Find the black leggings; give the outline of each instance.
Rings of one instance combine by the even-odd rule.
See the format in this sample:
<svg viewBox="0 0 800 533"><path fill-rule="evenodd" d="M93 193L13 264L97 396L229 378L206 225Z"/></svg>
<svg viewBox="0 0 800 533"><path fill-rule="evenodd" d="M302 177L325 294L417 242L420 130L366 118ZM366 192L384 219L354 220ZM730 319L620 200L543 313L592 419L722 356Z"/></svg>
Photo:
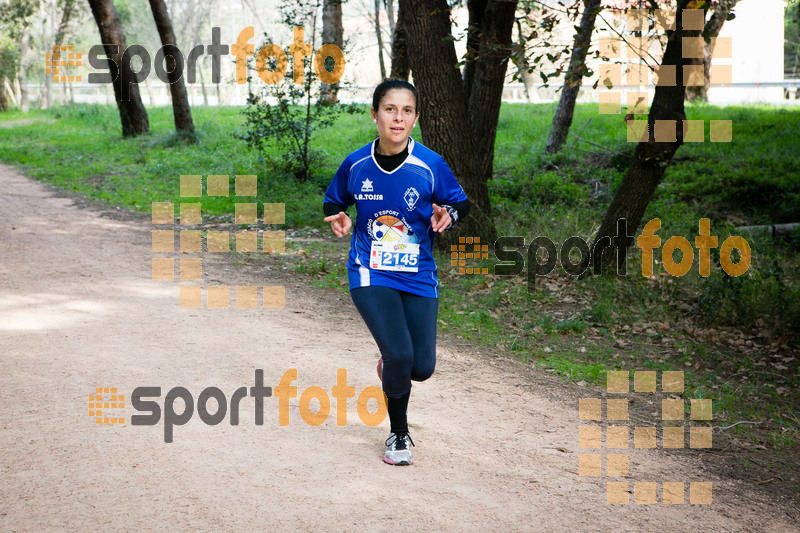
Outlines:
<svg viewBox="0 0 800 533"><path fill-rule="evenodd" d="M438 298L428 298L391 288L379 286L371 286L353 289L350 296L376 342L383 358L383 389L388 398L400 398L411 390L411 380L424 381L433 374L436 361L436 328L438 308Z"/></svg>

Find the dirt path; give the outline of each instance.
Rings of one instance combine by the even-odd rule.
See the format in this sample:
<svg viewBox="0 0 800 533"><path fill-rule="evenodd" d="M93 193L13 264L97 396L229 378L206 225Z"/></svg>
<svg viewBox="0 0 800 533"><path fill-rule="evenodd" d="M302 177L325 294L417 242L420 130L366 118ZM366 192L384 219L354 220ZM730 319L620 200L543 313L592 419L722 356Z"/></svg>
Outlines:
<svg viewBox="0 0 800 533"><path fill-rule="evenodd" d="M156 426L131 426L132 406L115 411L127 417L125 425L97 425L87 412L88 396L99 386L115 387L128 396L136 386L162 386L161 407L168 389L183 385L196 397L207 385L219 387L229 399L236 387L253 387L255 369L263 369L265 384L275 387L286 370L296 367L298 391L317 384L329 392L341 367L356 392L377 383L374 367L377 349L346 296L289 284L284 309L180 309L177 282L151 280L150 224L117 221L53 195L45 186L0 165L0 471L0 531L77 530L260 530L280 527L291 530L378 531L393 529L409 531L794 531L799 524L763 496L703 470L699 457L674 457L657 450L630 450L630 476L617 481L674 481L712 481L715 499L711 505L634 505L607 505L604 477L578 477L578 417L576 396L564 386L514 362L486 355L451 340L441 341L436 376L413 389L410 410L416 465L406 468L385 466L380 459L389 421L372 428L359 421L355 400L348 401L348 425L336 426L334 401L327 421L316 428L301 421L298 398L291 399L289 426L278 425L278 398L265 398L263 426L255 426L253 398L240 401L240 425L205 425L196 414L186 425L176 427L172 444L165 444L163 420ZM223 263L208 265L203 278L241 284L277 284L254 274L224 270Z"/></svg>

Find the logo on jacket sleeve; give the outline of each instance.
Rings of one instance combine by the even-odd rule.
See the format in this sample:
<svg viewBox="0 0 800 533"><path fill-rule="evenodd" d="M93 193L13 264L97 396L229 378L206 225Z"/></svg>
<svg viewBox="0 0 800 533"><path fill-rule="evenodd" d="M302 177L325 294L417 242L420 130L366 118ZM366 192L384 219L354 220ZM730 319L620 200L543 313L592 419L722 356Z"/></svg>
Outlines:
<svg viewBox="0 0 800 533"><path fill-rule="evenodd" d="M413 211L415 207L420 196L417 190L413 187L409 187L405 192L403 197L410 211Z"/></svg>

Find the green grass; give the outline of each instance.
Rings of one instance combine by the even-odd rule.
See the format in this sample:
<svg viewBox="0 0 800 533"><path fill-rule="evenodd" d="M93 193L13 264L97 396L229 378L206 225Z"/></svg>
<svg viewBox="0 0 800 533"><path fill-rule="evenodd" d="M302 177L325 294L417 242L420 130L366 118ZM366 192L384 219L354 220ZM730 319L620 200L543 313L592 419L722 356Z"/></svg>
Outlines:
<svg viewBox="0 0 800 533"><path fill-rule="evenodd" d="M367 139L370 129L364 124L359 130L355 117L342 117L341 128L349 133L344 135L327 132L319 136L320 165L314 179L303 183L290 179L279 166L281 155L276 149L266 160L247 150L243 142L233 137L243 127L239 108L193 108L199 144L188 144L178 141L173 131L171 108L148 108L152 134L134 139L122 139L116 107L77 105L29 113L9 112L0 117L0 125L17 120L33 120L33 124L0 129L0 161L22 165L29 175L65 189L83 194L93 199L130 209L149 212L151 201L179 201L179 176L183 174L213 175L258 174L258 201L286 203L286 224L294 226L322 226L319 193L342 159L359 136ZM232 213L235 196L203 199L203 214L224 215Z"/></svg>
<svg viewBox="0 0 800 533"><path fill-rule="evenodd" d="M683 278L667 276L660 261L651 280L641 277L641 255L635 247L628 255L628 277L590 276L577 281L560 270L539 279L531 292L524 277L457 275L444 254L439 256L441 291L439 328L538 365L564 377L603 387L607 369L681 369L687 371L687 394L714 398L715 426L739 420L764 421L760 426L745 424L730 428L730 433L782 447L797 444L800 397L800 361L787 361L790 348L772 342L800 342L800 232L782 239L745 235L753 251L751 270L735 279L721 271L718 253L712 253L712 276L700 277L696 262ZM199 143L187 144L173 134L171 108L149 108L151 135L134 139L122 139L116 107L78 105L45 111L0 113L0 161L20 166L30 176L109 204L148 213L153 201L180 201L177 178L183 174L258 174L258 201L286 203L286 226L299 235L328 231L321 214L322 192L345 156L374 137L368 115L341 115L335 128L319 131L312 144L316 154L312 178L302 183L292 176L278 149L259 157L236 138L244 123L239 108L193 108ZM571 136L565 149L557 155L542 155L556 105L503 104L498 127L493 180L488 183L498 234L523 236L526 242L545 235L559 245L573 234L590 240L623 177L635 145L626 142L622 115L598 115L596 104L577 105L572 131L588 143ZM687 104L687 118L706 121L706 139L710 120L733 120L733 143L694 143L682 145L648 206L644 219L660 218L662 243L673 234L694 242L700 218L710 218L712 232L722 243L738 225L800 221L800 167L795 150L800 131L800 108L754 106L720 107ZM314 286L346 291L345 240L330 242L288 242L285 255L273 257L233 255L237 264L263 263L307 277ZM203 214L230 218L236 196L203 199ZM726 341L757 342L758 350ZM491 271L494 259L481 261Z"/></svg>
<svg viewBox="0 0 800 533"><path fill-rule="evenodd" d="M313 145L319 156L312 181L301 183L291 180L280 165L282 155L277 149L262 159L233 136L241 131L243 121L238 108L193 108L200 143L194 145L182 143L173 133L171 108L149 108L152 134L138 139L122 139L116 107L77 105L24 114L14 111L2 115L0 123L31 119L33 124L0 129L0 159L26 166L32 176L102 201L147 212L150 202L178 199L177 175L186 174L259 174L260 197L285 196L290 225L321 225L308 203L323 188L346 154L372 139L373 128L361 115L342 115L336 127L318 132ZM600 153L597 148L571 138L563 153L546 157L542 152L549 130L554 105L504 104L499 121L494 179L489 184L499 229L530 234L589 234L595 217L575 216L575 212L601 213L620 181L634 145L626 142L620 116L596 115L596 105L578 105L572 128L581 138L609 148L610 153ZM688 143L682 147L649 208L646 216L662 215L666 230L694 230L696 223L684 228L675 227L675 220L690 220L687 211L701 211L716 220L746 217L752 223L800 221L800 164L793 154L799 109L754 106L718 108L706 105L688 105L687 116L695 120L730 119L734 124L733 143ZM228 213L232 199L208 203L208 214Z"/></svg>

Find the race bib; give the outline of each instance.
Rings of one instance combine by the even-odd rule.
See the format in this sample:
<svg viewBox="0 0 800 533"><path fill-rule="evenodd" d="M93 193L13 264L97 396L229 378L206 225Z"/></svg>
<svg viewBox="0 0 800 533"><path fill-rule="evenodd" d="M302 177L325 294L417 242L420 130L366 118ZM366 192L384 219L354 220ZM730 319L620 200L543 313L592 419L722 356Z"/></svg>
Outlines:
<svg viewBox="0 0 800 533"><path fill-rule="evenodd" d="M417 272L419 260L419 244L415 243L398 243L373 241L370 254L370 265L372 269L403 272Z"/></svg>

